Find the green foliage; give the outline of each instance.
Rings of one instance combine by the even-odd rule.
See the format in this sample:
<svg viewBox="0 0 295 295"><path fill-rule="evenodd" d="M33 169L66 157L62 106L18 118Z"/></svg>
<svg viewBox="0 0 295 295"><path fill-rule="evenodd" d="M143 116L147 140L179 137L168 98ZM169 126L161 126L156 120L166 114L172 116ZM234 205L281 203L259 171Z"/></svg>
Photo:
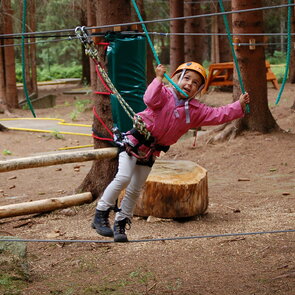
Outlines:
<svg viewBox="0 0 295 295"><path fill-rule="evenodd" d="M12 155L12 152L9 150L8 149L4 149L2 152L3 155Z"/></svg>
<svg viewBox="0 0 295 295"><path fill-rule="evenodd" d="M286 53L284 52L278 51L274 51L273 55L267 55L266 58L270 63L271 64L281 64L286 62Z"/></svg>
<svg viewBox="0 0 295 295"><path fill-rule="evenodd" d="M56 139L60 139L64 140L64 138L63 134L61 134L58 130L54 130L50 133L51 137L52 137Z"/></svg>
<svg viewBox="0 0 295 295"><path fill-rule="evenodd" d="M86 110L89 105L91 104L91 100L87 99L83 100L79 100L75 102L75 108L70 115L71 120L73 121L77 120L78 115Z"/></svg>
<svg viewBox="0 0 295 295"><path fill-rule="evenodd" d="M0 293L6 295L4 294L11 295L21 295L22 293L20 289L21 289L21 287L24 283L23 281L16 277L12 276L8 274L3 273L1 274L0 275Z"/></svg>
<svg viewBox="0 0 295 295"><path fill-rule="evenodd" d="M77 64L73 64L73 65L67 67L61 64L56 64L49 67L38 67L37 70L37 80L40 81L45 81L57 79L76 78L80 78L82 75L82 66ZM16 76L17 82L22 83L22 68L20 64L17 64L16 69Z"/></svg>
<svg viewBox="0 0 295 295"><path fill-rule="evenodd" d="M36 31L48 31L65 30L64 34L55 32L51 34L47 39L45 34L43 38L36 38L37 46L36 50L37 54L37 61L38 81L49 80L63 78L79 78L82 76L81 55L82 50L81 43L76 39L70 39L69 36L75 33L67 30L73 29L78 25L86 25L81 22L82 12L85 8L80 0L59 0L49 1L41 0L37 2L36 11ZM15 17L14 26L14 32L21 32L22 28L21 12L22 8L19 1L14 1L11 2ZM16 74L17 82L22 82L21 59L21 46L15 46L16 64ZM27 12L28 18L30 17L28 10ZM15 43L21 43L19 41Z"/></svg>

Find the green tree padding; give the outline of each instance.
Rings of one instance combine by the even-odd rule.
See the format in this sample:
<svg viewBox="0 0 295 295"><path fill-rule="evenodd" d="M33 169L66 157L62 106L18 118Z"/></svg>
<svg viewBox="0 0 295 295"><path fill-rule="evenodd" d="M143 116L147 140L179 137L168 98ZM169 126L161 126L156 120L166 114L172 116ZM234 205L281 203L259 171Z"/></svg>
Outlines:
<svg viewBox="0 0 295 295"><path fill-rule="evenodd" d="M143 96L146 89L146 38L141 36L131 37L124 37L120 35L118 36L113 36L109 38L110 44L107 51L108 71L109 76L116 88L125 100L136 113L145 109L146 107L143 101ZM132 121L120 104L115 96L111 95L111 103L114 125L118 127L120 131L125 132L132 128Z"/></svg>

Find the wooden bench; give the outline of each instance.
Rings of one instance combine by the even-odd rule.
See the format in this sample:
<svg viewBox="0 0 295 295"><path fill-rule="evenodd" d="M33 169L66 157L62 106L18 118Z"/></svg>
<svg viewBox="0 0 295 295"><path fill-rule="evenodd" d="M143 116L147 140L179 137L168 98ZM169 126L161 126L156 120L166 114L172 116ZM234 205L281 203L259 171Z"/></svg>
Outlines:
<svg viewBox="0 0 295 295"><path fill-rule="evenodd" d="M234 66L233 62L224 62L226 63L221 63L211 64L209 67L209 71L207 80L204 88L202 92L204 93L207 92L210 86L232 86L233 84L233 72ZM266 66L266 77L267 81L271 81L276 89L279 89L279 87L277 79L275 75L271 70L270 63L267 61L265 62Z"/></svg>

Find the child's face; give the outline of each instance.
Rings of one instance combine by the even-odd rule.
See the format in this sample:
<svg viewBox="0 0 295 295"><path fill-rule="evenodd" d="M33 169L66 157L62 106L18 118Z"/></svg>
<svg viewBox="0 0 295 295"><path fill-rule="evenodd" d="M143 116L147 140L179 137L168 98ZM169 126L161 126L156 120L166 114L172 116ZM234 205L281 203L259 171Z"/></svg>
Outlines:
<svg viewBox="0 0 295 295"><path fill-rule="evenodd" d="M181 73L175 76L173 80L177 83L181 90L183 90L188 96L188 98L191 98L195 96L200 87L203 83L203 79L202 79L201 75L194 71L188 70L187 69L181 81L177 81L180 77ZM178 91L178 95L179 99L186 99L185 95L179 92Z"/></svg>

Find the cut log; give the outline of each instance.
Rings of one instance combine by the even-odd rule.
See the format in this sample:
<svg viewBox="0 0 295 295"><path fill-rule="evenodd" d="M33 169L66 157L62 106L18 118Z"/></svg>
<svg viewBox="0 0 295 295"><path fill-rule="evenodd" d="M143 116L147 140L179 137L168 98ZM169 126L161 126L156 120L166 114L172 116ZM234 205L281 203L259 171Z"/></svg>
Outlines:
<svg viewBox="0 0 295 295"><path fill-rule="evenodd" d="M208 193L207 170L191 161L177 160L164 161L162 160L157 160L154 165L150 174L147 180L134 210L134 215L145 217L152 216L160 218L181 218L190 217L202 214L207 210L208 204Z"/></svg>
<svg viewBox="0 0 295 295"><path fill-rule="evenodd" d="M68 152L37 156L22 158L8 160L4 161L0 161L0 172L6 172L14 170L40 167L61 164L88 161L101 159L114 158L116 157L118 152L117 148L101 148L103 149L88 150L86 151Z"/></svg>
<svg viewBox="0 0 295 295"><path fill-rule="evenodd" d="M8 205L4 206L0 206L0 218L12 217L16 216L47 212L52 211L58 209L79 205L93 201L92 194L89 192L73 195L56 198L52 198L48 199L34 201Z"/></svg>

